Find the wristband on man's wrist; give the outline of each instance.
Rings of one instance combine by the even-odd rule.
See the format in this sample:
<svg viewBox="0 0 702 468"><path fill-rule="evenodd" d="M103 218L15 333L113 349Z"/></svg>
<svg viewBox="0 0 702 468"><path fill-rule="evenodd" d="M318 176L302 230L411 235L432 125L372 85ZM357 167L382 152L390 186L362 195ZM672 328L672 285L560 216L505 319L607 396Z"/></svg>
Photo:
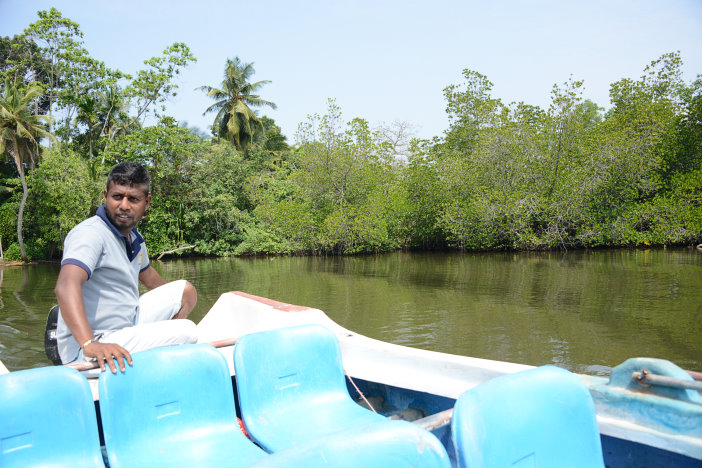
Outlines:
<svg viewBox="0 0 702 468"><path fill-rule="evenodd" d="M100 339L103 335L103 333L98 333L92 338L81 345L81 349L85 349L86 346L91 343L99 341Z"/></svg>

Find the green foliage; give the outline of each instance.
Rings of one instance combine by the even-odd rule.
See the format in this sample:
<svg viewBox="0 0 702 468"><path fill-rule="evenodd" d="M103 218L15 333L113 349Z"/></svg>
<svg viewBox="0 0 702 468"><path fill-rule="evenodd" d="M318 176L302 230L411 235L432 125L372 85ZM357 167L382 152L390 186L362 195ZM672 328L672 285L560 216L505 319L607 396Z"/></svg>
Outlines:
<svg viewBox="0 0 702 468"><path fill-rule="evenodd" d="M30 220L30 227L35 237L42 239L46 245L53 246L53 250L62 245L66 235L77 224L92 214L100 202L105 179L96 180L91 177L91 170L88 162L71 151L54 149L47 154L39 167L34 171L31 181L31 192L28 202L28 209Z"/></svg>
<svg viewBox="0 0 702 468"><path fill-rule="evenodd" d="M107 68L103 63L91 57L83 45L83 34L78 24L63 16L58 10L52 8L48 11L38 11L39 20L25 29L22 38L38 46L35 56L24 58L16 64L19 70L30 67L33 71L36 64L40 65L42 80L46 91L48 114L53 116L55 108L62 109L61 119L55 119L59 124L55 131L66 143L75 133L73 120L79 100L92 92L125 77L121 72ZM33 80L24 74L25 80Z"/></svg>
<svg viewBox="0 0 702 468"><path fill-rule="evenodd" d="M362 117L343 122L340 108L331 100L325 116L313 115L300 125L292 149L273 120L255 113L255 107L276 107L258 94L267 81L252 82L253 64L227 59L222 85L201 87L215 102L205 112L215 112L212 140L165 115L165 102L177 93L176 76L195 59L187 45L177 42L145 62L145 68L132 77L106 67L85 51L79 26L54 9L44 11L22 36L0 39L0 73L5 80L0 111L0 151L6 156L0 165L0 233L11 257L42 258L53 255L71 226L88 216L100 202L105 174L114 163L137 160L149 169L152 179L152 207L139 228L147 240L151 254L196 245L175 255L346 254L381 252L396 249L557 249L702 243L702 75L690 84L683 83L680 53L665 54L645 68L640 79L625 78L610 85L611 108L605 113L597 104L583 99L584 82L572 78L553 86L550 105L544 109L521 102L507 103L492 95L493 86L486 76L466 68L459 83L444 88L449 126L441 138L410 141L409 126L401 122L372 129ZM52 133L61 136L63 145L43 155L38 141ZM28 195L27 246L23 254L22 221L24 201ZM41 113L56 115L53 131Z"/></svg>
<svg viewBox="0 0 702 468"><path fill-rule="evenodd" d="M260 184L254 188L254 197L260 202L254 213L271 228L269 239L283 251L329 252L346 254L383 251L397 248L399 244L393 234L393 228L400 224L396 203L392 203L389 196L393 191L396 178L389 156L389 148L378 134L371 131L367 122L361 119L353 119L343 132L340 127L341 119L340 109L331 100L328 115L312 116L298 130L299 149L294 158L295 168L285 182L270 180L267 186Z"/></svg>
<svg viewBox="0 0 702 468"><path fill-rule="evenodd" d="M38 11L39 20L31 24L24 32L23 37L40 46L39 52L46 64L47 85L46 94L49 100L48 106L50 116L53 112L53 107L60 95L69 96L68 92L62 94L63 89L59 82L68 78L68 74L75 69L76 71L83 70L81 59L87 55L82 46L82 33L77 23L63 17L58 10L52 8L48 11Z"/></svg>
<svg viewBox="0 0 702 468"><path fill-rule="evenodd" d="M144 118L154 105L160 104L161 108L152 109L155 116L160 118L164 116L165 108L164 104L169 97L176 96L178 85L174 83L174 79L184 68L197 60L186 44L176 42L165 49L161 57L153 57L143 62L148 68L137 72L137 76L126 90L126 95L136 100L137 113L134 121Z"/></svg>
<svg viewBox="0 0 702 468"><path fill-rule="evenodd" d="M189 195L192 201L186 219L199 253L206 254L227 255L233 253L237 246L244 239L244 232L253 222L248 212L249 202L245 190L247 175L247 166L242 155L232 146L226 143L209 146L207 153L199 159L190 159L188 169L192 176L192 190Z"/></svg>
<svg viewBox="0 0 702 468"><path fill-rule="evenodd" d="M255 72L252 63L243 63L236 57L232 59L227 59L224 74L224 78L219 88L208 86L202 86L198 89L206 92L208 96L216 101L203 114L217 112L212 127L214 134L235 144L238 150L247 152L256 139L256 134L265 133L264 124L250 107L256 107L267 106L275 109L276 105L272 102L262 99L257 93L259 89L271 81L263 80L254 83L248 82Z"/></svg>
<svg viewBox="0 0 702 468"><path fill-rule="evenodd" d="M17 238L23 262L28 260L22 233L24 208L28 195L28 188L25 173L25 163L32 169L39 157L40 151L39 141L44 137L54 142L55 138L46 128L46 123L51 120L45 115L38 115L33 112L33 102L42 95L41 87L37 85L32 85L23 92L7 80L3 88L3 94L0 100L0 154L7 153L14 162L22 185L23 193L18 207L17 224Z"/></svg>
<svg viewBox="0 0 702 468"><path fill-rule="evenodd" d="M436 161L432 157L427 148L432 145L428 142L421 142L415 141L409 163L401 172L393 189L393 193L391 197L397 216L396 222L393 227L394 235L401 247L424 249L434 249L446 247L446 236L439 223L439 215L441 208L447 204L447 193L442 183Z"/></svg>
<svg viewBox="0 0 702 468"><path fill-rule="evenodd" d="M702 162L702 75L697 75L697 79L688 87L681 89L681 110L676 116L677 151L675 160L671 161L670 167L671 173L695 170Z"/></svg>
<svg viewBox="0 0 702 468"><path fill-rule="evenodd" d="M697 243L702 241L702 166L694 171L676 176L673 182L674 190L659 195L649 202L636 205L622 219L627 236L628 244L641 245L668 245Z"/></svg>
<svg viewBox="0 0 702 468"><path fill-rule="evenodd" d="M197 160L205 152L206 144L186 129L176 125L172 119L166 118L157 126L146 127L119 138L103 153L108 167L123 161L136 161L148 168L152 182L151 191L153 198L146 220L140 225L140 229L147 240L152 253L178 248L190 240L185 220L189 207L191 175L186 167L193 160Z"/></svg>
<svg viewBox="0 0 702 468"><path fill-rule="evenodd" d="M19 201L11 199L0 204L0 236L3 240L3 244L6 248L11 243L17 241L17 232L16 228L17 224L17 216Z"/></svg>
<svg viewBox="0 0 702 468"><path fill-rule="evenodd" d="M433 192L445 194L437 203L437 222L451 245L472 249L527 249L587 247L691 242L701 233L682 219L690 219L690 208L676 208L679 195L672 195L681 182L680 171L699 167L700 159L694 155L700 132L695 118L699 105L699 83L687 88L680 80L680 54L666 54L646 68L640 81L625 79L612 85L611 93L613 106L604 120L597 105L581 98L583 83L572 79L553 88L551 105L546 112L522 103L506 105L490 95L492 84L482 75L466 69L464 86L451 85L445 91L451 125L444 140L430 147L425 158L430 163L423 171L436 171L439 185Z"/></svg>
<svg viewBox="0 0 702 468"><path fill-rule="evenodd" d="M50 250L46 242L44 242L40 237L35 239L30 239L26 244L26 253L27 259L23 260L22 252L18 243L13 243L9 245L3 254L5 261L35 261L50 258Z"/></svg>
<svg viewBox="0 0 702 468"><path fill-rule="evenodd" d="M3 254L4 256L4 260L9 261L18 261L22 259L21 249L17 243L11 243L7 248Z"/></svg>
<svg viewBox="0 0 702 468"><path fill-rule="evenodd" d="M25 87L39 83L43 86L48 86L50 65L47 59L42 55L39 47L36 43L24 36L14 36L13 38L5 37L0 37L0 82L8 81L26 92ZM45 94L36 101L37 107L37 113L44 114L49 113L49 97Z"/></svg>

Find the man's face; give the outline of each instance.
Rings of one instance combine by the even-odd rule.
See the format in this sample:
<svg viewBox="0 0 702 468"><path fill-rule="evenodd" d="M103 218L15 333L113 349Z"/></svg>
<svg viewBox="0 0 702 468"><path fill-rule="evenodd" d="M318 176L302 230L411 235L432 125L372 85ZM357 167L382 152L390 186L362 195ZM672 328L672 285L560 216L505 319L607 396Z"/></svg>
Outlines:
<svg viewBox="0 0 702 468"><path fill-rule="evenodd" d="M151 195L146 193L144 185L132 185L134 186L121 185L111 182L107 189L104 193L106 214L108 218L117 229L123 234L128 237L130 232L139 222L150 205Z"/></svg>

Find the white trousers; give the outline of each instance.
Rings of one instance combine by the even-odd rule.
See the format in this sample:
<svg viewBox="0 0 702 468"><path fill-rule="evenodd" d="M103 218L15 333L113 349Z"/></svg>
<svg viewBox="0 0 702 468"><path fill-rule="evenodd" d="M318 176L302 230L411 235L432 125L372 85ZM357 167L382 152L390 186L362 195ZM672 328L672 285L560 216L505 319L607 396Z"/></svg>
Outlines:
<svg viewBox="0 0 702 468"><path fill-rule="evenodd" d="M118 330L106 332L99 341L105 343L117 343L131 353L158 347L192 343L197 342L197 334L196 325L191 321L186 319L170 320L173 316L177 314L181 307L182 297L186 282L185 280L178 280L166 284L145 293L139 299L139 312L136 325ZM78 361L85 359L81 352Z"/></svg>

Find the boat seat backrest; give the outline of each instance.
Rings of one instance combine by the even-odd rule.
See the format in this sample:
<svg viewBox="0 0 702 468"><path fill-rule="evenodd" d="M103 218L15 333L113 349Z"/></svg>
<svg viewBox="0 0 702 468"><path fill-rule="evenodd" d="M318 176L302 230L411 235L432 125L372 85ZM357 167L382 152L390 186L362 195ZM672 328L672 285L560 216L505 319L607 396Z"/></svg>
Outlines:
<svg viewBox="0 0 702 468"><path fill-rule="evenodd" d="M0 466L4 468L27 468L44 466L61 467L104 467L100 445L95 407L88 381L75 370L65 367L44 367L13 372L0 376Z"/></svg>
<svg viewBox="0 0 702 468"><path fill-rule="evenodd" d="M246 381L240 391L250 392L252 397L258 395L262 398L245 398L249 403L256 406L265 406L271 409L288 406L301 398L311 397L322 394L334 398L348 397L338 341L333 333L323 326L315 325L304 325L295 327L275 329L243 336L238 341L235 347L234 360L237 375L256 376Z"/></svg>
<svg viewBox="0 0 702 468"><path fill-rule="evenodd" d="M243 336L238 340L234 350L234 361L241 414L250 436L260 445L271 452L337 431L375 421L383 421L383 417L359 406L351 398L347 390L339 343L335 335L328 329L320 325L312 324L264 331Z"/></svg>
<svg viewBox="0 0 702 468"><path fill-rule="evenodd" d="M593 401L587 387L578 376L556 366L545 366L495 378L461 394L455 405L452 422L452 435L460 468L537 466L543 468L568 466L604 468L599 431Z"/></svg>
<svg viewBox="0 0 702 468"><path fill-rule="evenodd" d="M132 354L133 364L123 373L112 374L108 371L101 373L99 381L100 407L107 454L111 468L141 466L245 466L266 454L243 435L237 424L232 383L228 365L221 353L211 346L203 344L194 344L152 349Z"/></svg>

